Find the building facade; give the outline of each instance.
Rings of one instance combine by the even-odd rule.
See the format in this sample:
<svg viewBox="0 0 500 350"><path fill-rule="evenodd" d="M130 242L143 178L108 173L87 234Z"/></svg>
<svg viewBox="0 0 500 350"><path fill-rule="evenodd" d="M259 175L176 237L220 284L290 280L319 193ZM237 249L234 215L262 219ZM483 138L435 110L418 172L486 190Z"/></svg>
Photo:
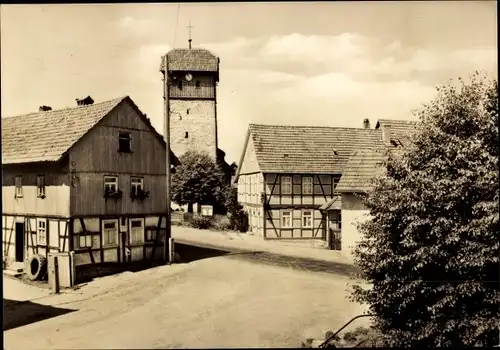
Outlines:
<svg viewBox="0 0 500 350"><path fill-rule="evenodd" d="M327 221L333 226L341 228L340 200L334 202L328 215L319 209L333 199L339 199L335 189L342 175L342 167L355 146L365 147L382 140L380 133L369 129L269 125L260 125L250 124L236 178L238 189L238 199L249 214L250 230L266 239L314 239L327 240Z"/></svg>
<svg viewBox="0 0 500 350"><path fill-rule="evenodd" d="M409 144L411 136L415 133L418 124L412 121L396 120L379 120L376 125L375 130L381 131L382 137L382 143L371 147L357 150L352 153L347 162L344 168L344 172L337 187L337 191L341 197L341 207L342 217L345 222L340 233L342 243L342 249L348 255L352 255L352 251L357 243L363 238L357 226L364 221L369 219L369 211L364 205L362 199L365 194L372 187L371 182L374 177L383 174L384 170L383 164L389 152L396 154Z"/></svg>
<svg viewBox="0 0 500 350"><path fill-rule="evenodd" d="M219 79L219 58L206 49L194 48L185 49L177 48L168 52L162 60L160 71L165 74L167 81L166 98L169 104L170 112L170 143L172 151L179 157L189 150L203 151L215 160L217 159L218 140L217 129L217 86Z"/></svg>
<svg viewBox="0 0 500 350"><path fill-rule="evenodd" d="M2 118L3 204L3 239L4 255L10 261L24 261L34 254L46 255L50 252L74 252L74 262L76 266L111 262L124 263L152 258L160 253L166 225L165 178L165 143L162 136L157 133L148 119L128 96L94 104L88 100L80 100L77 107L57 110L42 107L38 113ZM173 163L178 164L177 158L172 154Z"/></svg>
<svg viewBox="0 0 500 350"><path fill-rule="evenodd" d="M219 58L206 49L191 48L191 41L188 49L178 48L169 51L162 59L160 69L166 80L166 87L164 91L165 98L169 106L170 120L170 146L173 152L179 157L189 150L206 153L216 162L225 175L228 184L231 184L237 168L236 163L228 164L225 159L225 152L218 147L217 106L217 88L219 81ZM196 211L200 212L201 206L194 203ZM174 202L171 207L177 207ZM185 206L186 211L190 207ZM215 211L219 210L216 206Z"/></svg>
<svg viewBox="0 0 500 350"><path fill-rule="evenodd" d="M249 230L266 239L318 239L327 241L331 248L348 252L350 248L359 238L356 228L356 221L363 218L366 211L356 194L345 185L357 179L371 178L377 174L377 167L384 150L400 147L408 142L408 136L415 122L379 120L375 128L371 129L366 119L362 128L315 127L272 125L250 125L236 176L238 191L238 200L246 210L249 216Z"/></svg>

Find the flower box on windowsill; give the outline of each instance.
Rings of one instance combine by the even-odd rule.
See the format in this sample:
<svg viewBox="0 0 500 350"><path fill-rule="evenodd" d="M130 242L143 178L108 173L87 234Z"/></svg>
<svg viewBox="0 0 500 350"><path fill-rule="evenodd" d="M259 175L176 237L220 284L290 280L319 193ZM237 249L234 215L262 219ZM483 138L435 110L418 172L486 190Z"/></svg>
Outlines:
<svg viewBox="0 0 500 350"><path fill-rule="evenodd" d="M117 192L112 192L108 190L106 190L104 196L105 199L116 199L114 200L121 199L123 194L124 193L120 190L116 191Z"/></svg>
<svg viewBox="0 0 500 350"><path fill-rule="evenodd" d="M131 193L130 197L131 197L132 200L136 199L140 200L144 200L149 197L149 191L145 191L141 189L137 189L139 190L135 193Z"/></svg>

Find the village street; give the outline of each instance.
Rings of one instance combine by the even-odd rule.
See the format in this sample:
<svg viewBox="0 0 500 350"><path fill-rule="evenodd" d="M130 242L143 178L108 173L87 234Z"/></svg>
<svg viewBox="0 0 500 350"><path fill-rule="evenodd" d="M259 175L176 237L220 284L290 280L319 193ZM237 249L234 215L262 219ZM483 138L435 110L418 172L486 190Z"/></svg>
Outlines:
<svg viewBox="0 0 500 350"><path fill-rule="evenodd" d="M20 318L22 314L35 312L59 315L36 322L5 330L5 349L62 348L168 348L245 347L296 347L307 338L322 338L326 330L339 328L353 317L363 312L363 308L346 300L346 289L352 281L346 276L347 272L327 262L289 256L280 256L267 252L240 252L229 254L225 252L182 245L184 259L191 262L153 268L135 273L130 272L96 279L79 289L54 296L47 296L46 291L29 295L33 303L47 305L60 309L37 310L33 304L6 304L5 318ZM7 290L20 282L4 277L5 298L15 298ZM367 322L361 319L353 324L354 328ZM37 304L36 308L45 308Z"/></svg>

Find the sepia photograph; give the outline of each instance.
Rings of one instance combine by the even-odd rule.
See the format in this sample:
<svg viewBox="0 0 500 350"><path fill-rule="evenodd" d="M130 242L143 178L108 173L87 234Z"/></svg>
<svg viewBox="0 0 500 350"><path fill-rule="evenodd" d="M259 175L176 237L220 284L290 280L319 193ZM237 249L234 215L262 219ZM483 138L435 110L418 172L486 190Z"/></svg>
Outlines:
<svg viewBox="0 0 500 350"><path fill-rule="evenodd" d="M2 171L3 349L128 349L299 348L500 347L500 280L498 62L497 1L413 1L38 3L0 4L1 134Z"/></svg>

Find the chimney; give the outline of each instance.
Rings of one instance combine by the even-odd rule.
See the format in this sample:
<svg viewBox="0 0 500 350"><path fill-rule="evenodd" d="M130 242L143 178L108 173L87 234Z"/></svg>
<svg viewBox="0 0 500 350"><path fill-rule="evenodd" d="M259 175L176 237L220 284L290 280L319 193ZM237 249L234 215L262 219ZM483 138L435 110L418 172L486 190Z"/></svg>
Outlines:
<svg viewBox="0 0 500 350"><path fill-rule="evenodd" d="M363 125L364 129L370 129L370 124L369 119L365 118L363 122Z"/></svg>
<svg viewBox="0 0 500 350"><path fill-rule="evenodd" d="M90 96L88 96L82 99L76 99L77 103L78 106L91 105L95 102L94 101Z"/></svg>
<svg viewBox="0 0 500 350"><path fill-rule="evenodd" d="M46 106L44 105L39 107L39 111L49 111L53 109L49 106Z"/></svg>
<svg viewBox="0 0 500 350"><path fill-rule="evenodd" d="M391 131L389 126L385 125L381 127L382 131L382 137L384 145L389 146L391 146Z"/></svg>

